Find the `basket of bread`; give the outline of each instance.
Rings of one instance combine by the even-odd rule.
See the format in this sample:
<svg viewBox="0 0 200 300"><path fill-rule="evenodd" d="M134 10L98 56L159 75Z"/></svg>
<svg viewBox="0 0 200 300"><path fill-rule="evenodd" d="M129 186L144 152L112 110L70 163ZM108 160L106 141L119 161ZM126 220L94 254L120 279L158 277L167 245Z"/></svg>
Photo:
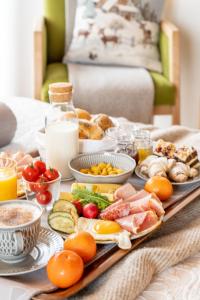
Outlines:
<svg viewBox="0 0 200 300"><path fill-rule="evenodd" d="M112 118L105 114L100 114L93 116L87 111L79 108L75 108L79 121L79 152L82 153L95 152L113 149L115 143L106 137L105 132L108 128L117 126L116 121L112 119ZM37 132L36 137L36 141L41 158L45 156L45 132L43 128ZM74 116L73 112L69 112L65 114L67 118L73 118Z"/></svg>

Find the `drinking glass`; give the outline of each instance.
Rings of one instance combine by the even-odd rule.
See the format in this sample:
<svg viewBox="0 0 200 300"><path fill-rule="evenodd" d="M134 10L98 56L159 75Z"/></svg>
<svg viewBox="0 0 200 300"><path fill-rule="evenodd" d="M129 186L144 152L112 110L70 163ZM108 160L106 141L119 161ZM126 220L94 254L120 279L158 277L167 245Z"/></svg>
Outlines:
<svg viewBox="0 0 200 300"><path fill-rule="evenodd" d="M7 200L16 199L17 197L17 178L16 163L14 160L5 158L0 158L0 201Z"/></svg>

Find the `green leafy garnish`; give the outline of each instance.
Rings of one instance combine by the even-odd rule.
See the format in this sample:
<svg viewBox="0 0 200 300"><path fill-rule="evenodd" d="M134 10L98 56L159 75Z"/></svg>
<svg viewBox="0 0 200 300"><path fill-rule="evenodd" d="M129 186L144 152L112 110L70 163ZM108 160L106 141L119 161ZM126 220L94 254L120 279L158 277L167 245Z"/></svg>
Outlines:
<svg viewBox="0 0 200 300"><path fill-rule="evenodd" d="M76 189L72 192L74 200L78 200L84 205L85 205L89 203L93 203L97 205L100 210L104 210L106 207L110 205L110 202L107 197L97 193L92 192L86 189Z"/></svg>

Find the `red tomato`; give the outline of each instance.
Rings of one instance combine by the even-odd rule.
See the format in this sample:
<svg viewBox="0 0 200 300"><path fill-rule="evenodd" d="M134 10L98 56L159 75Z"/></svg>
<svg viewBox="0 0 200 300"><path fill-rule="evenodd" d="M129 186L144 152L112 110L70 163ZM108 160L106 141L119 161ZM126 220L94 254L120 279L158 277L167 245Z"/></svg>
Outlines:
<svg viewBox="0 0 200 300"><path fill-rule="evenodd" d="M77 210L79 216L82 215L83 209L83 207L80 201L76 200L74 201L73 202L73 203Z"/></svg>
<svg viewBox="0 0 200 300"><path fill-rule="evenodd" d="M39 204L44 205L46 205L50 203L52 199L52 194L48 191L43 191L45 192L38 193L36 194L36 198Z"/></svg>
<svg viewBox="0 0 200 300"><path fill-rule="evenodd" d="M46 170L44 174L45 177L50 181L52 181L58 178L59 176L59 174L57 170L53 168L50 168Z"/></svg>
<svg viewBox="0 0 200 300"><path fill-rule="evenodd" d="M97 205L96 205L93 203L88 203L90 204L86 204L83 208L83 216L87 218L91 218L92 219L97 217L99 213L99 211Z"/></svg>
<svg viewBox="0 0 200 300"><path fill-rule="evenodd" d="M42 176L35 182L37 183L31 184L35 186L31 186L31 190L34 192L43 192L47 190L49 185L48 185L47 181L48 183L48 179L46 177Z"/></svg>
<svg viewBox="0 0 200 300"><path fill-rule="evenodd" d="M37 169L33 167L35 166L32 165L28 165L30 166L25 167L22 172L22 176L23 176L25 180L32 182L35 182L39 177L39 173Z"/></svg>
<svg viewBox="0 0 200 300"><path fill-rule="evenodd" d="M46 169L46 165L43 161L39 160L35 162L34 161L34 166L38 171L40 176L41 175L44 173L45 173Z"/></svg>

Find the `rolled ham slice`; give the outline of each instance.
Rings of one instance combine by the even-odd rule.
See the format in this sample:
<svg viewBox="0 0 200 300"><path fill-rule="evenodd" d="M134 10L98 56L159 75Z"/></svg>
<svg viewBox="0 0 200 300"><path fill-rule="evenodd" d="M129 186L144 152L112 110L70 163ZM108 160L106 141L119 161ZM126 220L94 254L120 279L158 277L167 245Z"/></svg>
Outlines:
<svg viewBox="0 0 200 300"><path fill-rule="evenodd" d="M165 212L163 208L162 204L158 199L154 198L154 195L152 194L148 194L147 196L139 200L130 202L130 214L133 214L142 212L150 210L156 211L155 212L159 217L163 215L164 215Z"/></svg>
<svg viewBox="0 0 200 300"><path fill-rule="evenodd" d="M147 196L149 196L149 193L144 190L142 190L134 194L129 197L124 199L126 202L130 202L139 200Z"/></svg>
<svg viewBox="0 0 200 300"><path fill-rule="evenodd" d="M132 234L136 234L150 228L155 225L158 221L158 217L157 217L156 213L150 210L151 211L147 211L140 213L134 214L121 218L115 220L122 228L132 233Z"/></svg>
<svg viewBox="0 0 200 300"><path fill-rule="evenodd" d="M122 201L122 202L116 205L113 205L113 207L109 209L105 209L105 210L101 212L100 217L101 219L108 220L113 220L127 216L130 214L130 203L126 203Z"/></svg>
<svg viewBox="0 0 200 300"><path fill-rule="evenodd" d="M119 199L123 199L124 200L130 197L135 194L136 194L136 189L129 183L126 184L117 189L114 194L114 198L115 200Z"/></svg>

